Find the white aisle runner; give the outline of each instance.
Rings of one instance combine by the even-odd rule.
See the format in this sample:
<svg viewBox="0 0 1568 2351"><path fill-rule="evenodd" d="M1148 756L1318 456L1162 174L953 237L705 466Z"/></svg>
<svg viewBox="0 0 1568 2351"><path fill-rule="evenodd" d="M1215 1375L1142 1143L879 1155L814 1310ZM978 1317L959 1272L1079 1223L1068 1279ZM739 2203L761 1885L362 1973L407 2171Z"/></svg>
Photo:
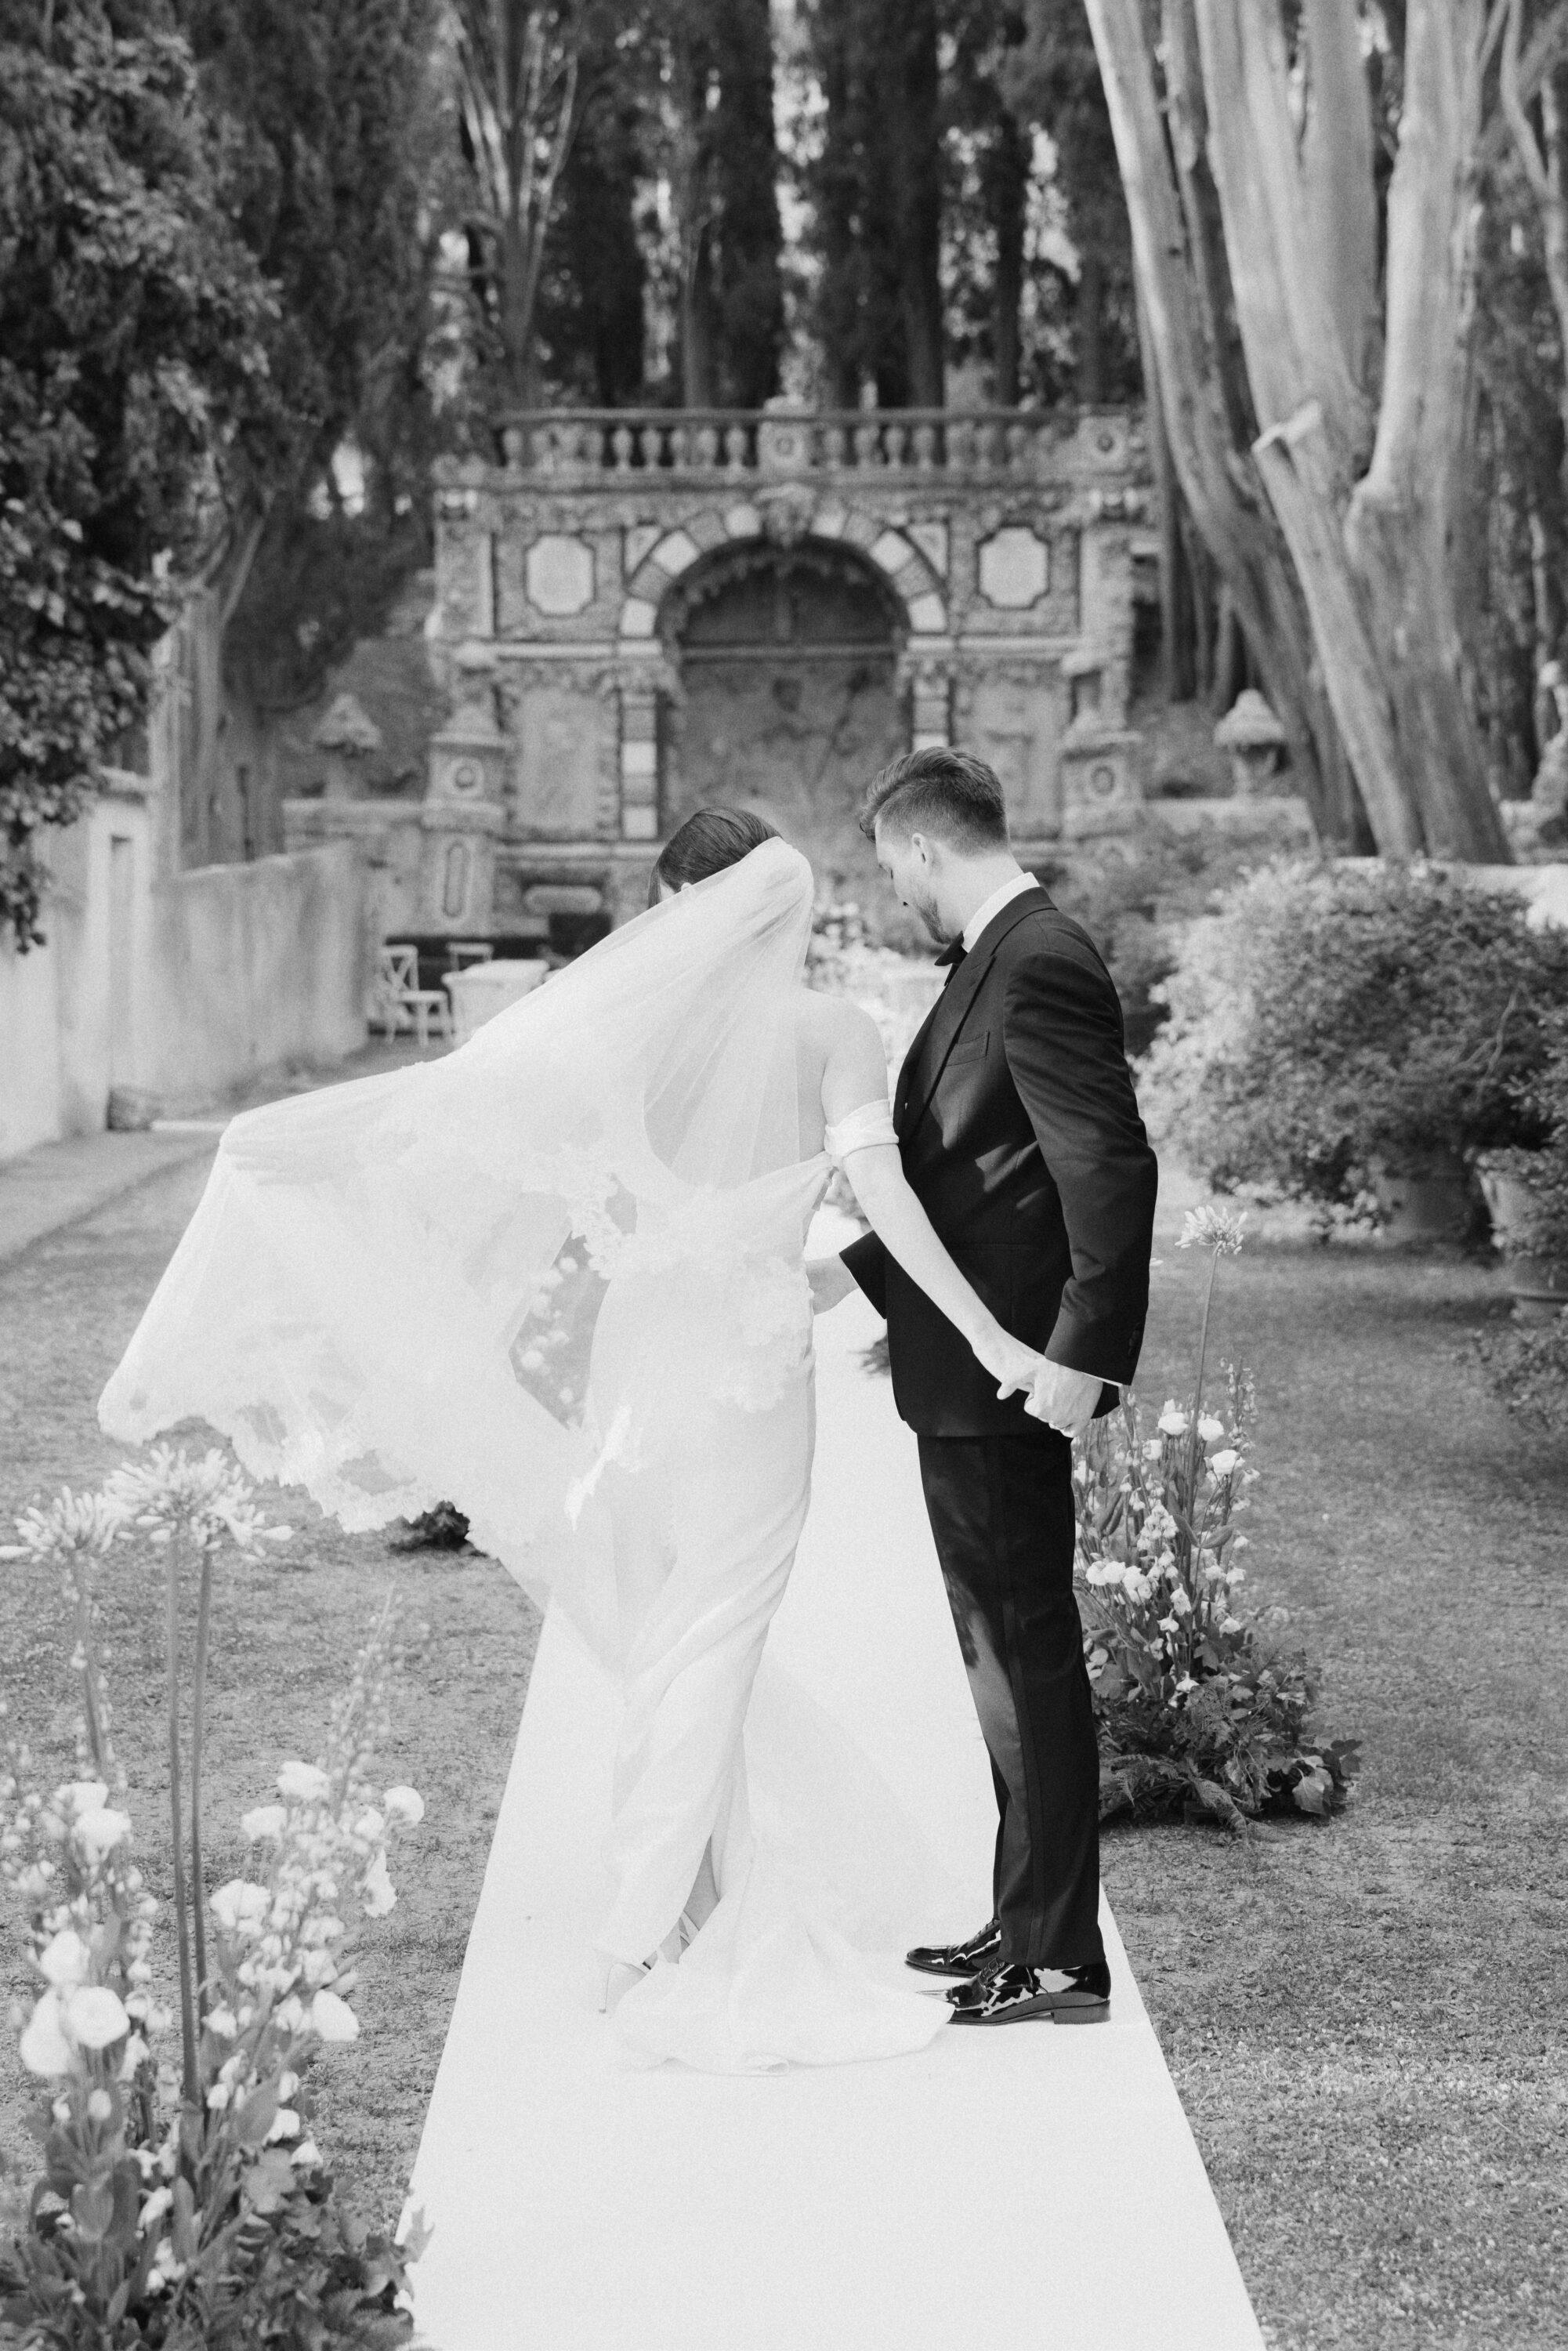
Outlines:
<svg viewBox="0 0 1568 2351"><path fill-rule="evenodd" d="M585 1996L583 1955L607 1894L597 1855L606 1821L614 1707L598 1670L568 1627L547 1621L411 2189L435 2233L414 2275L420 2339L447 2351L1262 2351L1220 2215L1106 1906L1103 1916L1114 1984L1111 2023L1070 2030L1039 2021L988 2031L949 2029L913 2057L738 2077L623 2067ZM985 1916L995 1818L989 1775L920 1500L914 1440L894 1416L887 1381L867 1376L856 1356L881 1327L857 1298L819 1325L819 1436L812 1512L769 1651L869 1751L935 1848L929 1902L898 1928L907 1942L961 1936ZM562 1759L587 1756L604 1769L562 1774Z"/></svg>

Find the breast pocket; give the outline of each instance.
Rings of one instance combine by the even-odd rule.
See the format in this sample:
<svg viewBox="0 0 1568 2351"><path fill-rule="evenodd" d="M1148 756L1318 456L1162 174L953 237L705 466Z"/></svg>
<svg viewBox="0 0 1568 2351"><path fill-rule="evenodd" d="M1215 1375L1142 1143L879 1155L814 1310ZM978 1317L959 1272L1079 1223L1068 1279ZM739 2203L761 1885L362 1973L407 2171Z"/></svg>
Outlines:
<svg viewBox="0 0 1568 2351"><path fill-rule="evenodd" d="M962 1067L980 1062L988 1054L990 1032L983 1031L978 1036L961 1040L954 1046L946 1060L944 1074Z"/></svg>

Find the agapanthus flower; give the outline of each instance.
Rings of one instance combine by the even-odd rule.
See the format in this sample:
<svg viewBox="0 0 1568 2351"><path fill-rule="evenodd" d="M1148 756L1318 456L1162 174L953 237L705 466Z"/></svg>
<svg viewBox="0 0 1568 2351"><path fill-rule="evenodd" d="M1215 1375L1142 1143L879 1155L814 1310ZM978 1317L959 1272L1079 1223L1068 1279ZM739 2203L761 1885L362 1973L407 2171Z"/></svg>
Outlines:
<svg viewBox="0 0 1568 2351"><path fill-rule="evenodd" d="M1243 1244L1247 1211L1236 1212L1210 1203L1186 1214L1177 1247L1183 1249L1195 1246L1211 1248L1217 1255L1239 1253Z"/></svg>

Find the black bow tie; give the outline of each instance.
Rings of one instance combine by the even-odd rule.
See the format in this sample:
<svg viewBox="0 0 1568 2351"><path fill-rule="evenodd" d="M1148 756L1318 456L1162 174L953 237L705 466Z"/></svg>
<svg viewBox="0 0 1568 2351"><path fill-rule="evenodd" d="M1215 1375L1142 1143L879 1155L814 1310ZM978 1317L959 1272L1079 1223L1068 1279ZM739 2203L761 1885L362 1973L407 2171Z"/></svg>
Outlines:
<svg viewBox="0 0 1568 2351"><path fill-rule="evenodd" d="M951 966L956 967L965 957L967 951L961 936L950 942L935 958L937 967Z"/></svg>

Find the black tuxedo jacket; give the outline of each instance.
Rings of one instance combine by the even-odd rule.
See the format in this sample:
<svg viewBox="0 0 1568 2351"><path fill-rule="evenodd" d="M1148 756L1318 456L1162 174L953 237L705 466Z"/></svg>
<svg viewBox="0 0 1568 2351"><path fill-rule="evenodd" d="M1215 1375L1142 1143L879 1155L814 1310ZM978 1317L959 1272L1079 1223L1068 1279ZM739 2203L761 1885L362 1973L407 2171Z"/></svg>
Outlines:
<svg viewBox="0 0 1568 2351"><path fill-rule="evenodd" d="M903 1062L894 1113L906 1176L951 1255L1004 1328L1059 1364L1125 1384L1138 1361L1146 1311L1157 1165L1135 1103L1115 987L1089 936L1038 886L1007 903L956 967ZM871 1233L843 1251L843 1261L887 1322L895 1402L904 1422L928 1436L967 1437L1040 1431L1019 1395L1003 1402L967 1342ZM1117 1389L1105 1386L1097 1410L1112 1409Z"/></svg>

